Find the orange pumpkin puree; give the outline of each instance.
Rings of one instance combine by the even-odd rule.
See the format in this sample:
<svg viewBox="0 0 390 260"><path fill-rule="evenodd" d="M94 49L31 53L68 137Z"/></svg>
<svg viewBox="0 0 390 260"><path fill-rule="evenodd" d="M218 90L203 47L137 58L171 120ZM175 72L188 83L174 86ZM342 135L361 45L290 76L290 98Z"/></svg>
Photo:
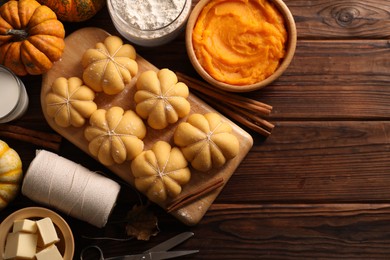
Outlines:
<svg viewBox="0 0 390 260"><path fill-rule="evenodd" d="M196 57L204 69L215 79L219 81L234 85L244 85L256 83L270 76L278 67L285 54L285 45L287 38L287 33L282 16L275 6L266 0L211 0L203 9L200 14L194 27L192 38Z"/></svg>

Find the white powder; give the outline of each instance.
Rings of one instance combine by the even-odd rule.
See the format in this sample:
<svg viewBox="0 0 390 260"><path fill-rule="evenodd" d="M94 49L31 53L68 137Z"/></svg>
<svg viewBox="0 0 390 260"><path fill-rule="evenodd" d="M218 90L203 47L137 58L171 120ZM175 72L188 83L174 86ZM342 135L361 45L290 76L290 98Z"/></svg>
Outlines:
<svg viewBox="0 0 390 260"><path fill-rule="evenodd" d="M154 30L159 29L170 24L179 16L183 9L185 5L186 0L117 0L113 2L113 6L118 15L124 19L127 23L135 28L143 30Z"/></svg>
<svg viewBox="0 0 390 260"><path fill-rule="evenodd" d="M174 39L183 29L191 11L192 4L192 0L108 0L108 9L114 25L121 35L130 41L137 44L145 46L157 46L168 42Z"/></svg>

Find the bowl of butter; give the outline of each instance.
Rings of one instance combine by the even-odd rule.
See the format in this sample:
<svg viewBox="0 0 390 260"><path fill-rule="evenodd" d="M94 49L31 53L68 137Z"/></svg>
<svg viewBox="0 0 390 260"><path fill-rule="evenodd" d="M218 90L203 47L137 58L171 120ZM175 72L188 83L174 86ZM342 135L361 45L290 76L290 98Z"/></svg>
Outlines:
<svg viewBox="0 0 390 260"><path fill-rule="evenodd" d="M45 208L39 207L27 207L19 210L11 214L0 224L0 260L15 259L58 260L72 260L74 253L74 239L71 229L63 218L55 212Z"/></svg>

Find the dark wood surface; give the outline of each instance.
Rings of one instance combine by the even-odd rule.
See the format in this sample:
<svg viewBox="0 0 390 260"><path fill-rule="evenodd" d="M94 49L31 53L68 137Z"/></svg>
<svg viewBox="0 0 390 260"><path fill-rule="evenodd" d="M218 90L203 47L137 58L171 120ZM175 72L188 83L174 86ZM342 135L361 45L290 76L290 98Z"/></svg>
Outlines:
<svg viewBox="0 0 390 260"><path fill-rule="evenodd" d="M147 249L183 231L192 231L196 235L177 249L200 249L199 253L184 259L390 259L390 34L390 2L386 0L352 0L348 1L324 0L285 0L296 21L298 36L297 51L289 68L277 81L261 90L244 95L264 102L274 107L272 114L267 119L276 125L271 137L265 138L246 129L253 136L254 146L199 224L192 227L186 226L156 206L150 207L159 219L160 233L148 241L125 241L103 240L102 237L125 238L122 220L126 214L140 199L133 189L124 185L109 223L105 228L99 229L78 220L65 216L74 233L76 245L75 260L79 257L80 251L86 246L96 244L102 248L107 257L139 252ZM136 46L138 53L159 68L165 67L199 78L187 58L183 33L174 41L161 47L147 48ZM26 115L13 124L47 132L53 132L44 119L40 104L41 76L30 76L21 78L26 86L31 101ZM102 171L110 174L108 170L64 139L58 154L96 171ZM106 9L104 9L90 20L82 23L65 23L67 35L81 27L96 26L117 35ZM40 147L16 140L3 138L21 155L25 171ZM0 213L0 221L17 209L36 204L21 195Z"/></svg>

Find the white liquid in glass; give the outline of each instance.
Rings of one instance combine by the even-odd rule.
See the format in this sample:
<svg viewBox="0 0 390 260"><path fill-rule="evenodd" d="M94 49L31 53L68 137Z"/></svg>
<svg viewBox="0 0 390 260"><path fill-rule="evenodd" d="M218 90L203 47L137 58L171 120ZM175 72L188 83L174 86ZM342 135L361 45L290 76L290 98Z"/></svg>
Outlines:
<svg viewBox="0 0 390 260"><path fill-rule="evenodd" d="M0 118L2 118L6 116L12 112L16 107L18 103L20 94L20 88L15 78L9 73L5 71L0 71Z"/></svg>

